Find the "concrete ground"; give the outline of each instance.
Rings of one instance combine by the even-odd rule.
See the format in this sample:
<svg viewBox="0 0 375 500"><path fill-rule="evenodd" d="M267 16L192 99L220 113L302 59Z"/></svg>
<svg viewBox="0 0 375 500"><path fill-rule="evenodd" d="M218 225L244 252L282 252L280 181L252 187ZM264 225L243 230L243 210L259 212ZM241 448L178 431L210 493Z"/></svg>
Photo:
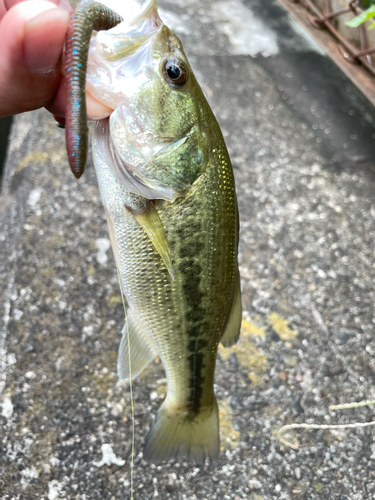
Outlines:
<svg viewBox="0 0 375 500"><path fill-rule="evenodd" d="M152 420L165 395L166 386L162 364L155 362L133 384L135 419L134 499L251 499L303 499L358 500L375 498L375 441L372 427L344 430L294 430L286 436L299 450L280 444L275 434L284 425L294 423L333 424L372 421L372 408L329 412L328 405L375 398L375 315L375 226L374 111L362 96L288 16L275 0L236 0L217 2L210 0L162 0L162 15L183 41L187 53L221 125L233 161L241 219L240 264L244 314L242 333L238 346L219 352L215 387L220 409L222 449L218 462L201 467L182 461L155 467L142 461L142 446ZM0 335L2 411L0 494L2 500L117 500L130 499L131 410L128 382L118 383L116 357L124 317L112 252L106 249L107 229L92 165L78 183L68 170L63 133L44 110L15 118L0 203ZM102 448L115 454L101 468Z"/></svg>

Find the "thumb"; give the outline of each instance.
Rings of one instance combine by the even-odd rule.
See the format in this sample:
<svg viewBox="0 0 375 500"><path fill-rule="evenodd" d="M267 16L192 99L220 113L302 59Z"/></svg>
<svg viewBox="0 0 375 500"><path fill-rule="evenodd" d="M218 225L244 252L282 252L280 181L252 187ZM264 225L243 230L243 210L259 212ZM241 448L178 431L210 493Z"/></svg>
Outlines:
<svg viewBox="0 0 375 500"><path fill-rule="evenodd" d="M57 90L60 78L61 55L70 14L66 10L56 7L53 3L43 0L30 0L18 4L13 7L5 14L0 23L0 36L2 43L0 54L0 118L6 116L38 108L47 105L53 98Z"/></svg>

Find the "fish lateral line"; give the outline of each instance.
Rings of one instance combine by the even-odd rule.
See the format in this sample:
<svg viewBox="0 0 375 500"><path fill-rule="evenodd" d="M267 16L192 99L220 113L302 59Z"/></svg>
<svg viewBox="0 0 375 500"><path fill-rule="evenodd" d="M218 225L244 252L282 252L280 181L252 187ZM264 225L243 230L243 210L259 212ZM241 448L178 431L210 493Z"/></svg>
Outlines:
<svg viewBox="0 0 375 500"><path fill-rule="evenodd" d="M171 254L165 229L158 213L155 207L153 200L148 200L144 206L139 208L133 208L126 205L126 209L130 211L149 238L153 245L156 251L160 256L168 271L171 277L172 281L175 281L175 276Z"/></svg>

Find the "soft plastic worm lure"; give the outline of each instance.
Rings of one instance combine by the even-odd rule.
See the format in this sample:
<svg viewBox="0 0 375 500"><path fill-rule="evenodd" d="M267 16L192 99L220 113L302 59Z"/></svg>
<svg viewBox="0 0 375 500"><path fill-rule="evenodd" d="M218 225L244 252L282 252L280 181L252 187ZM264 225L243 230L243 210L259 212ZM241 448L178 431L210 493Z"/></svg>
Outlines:
<svg viewBox="0 0 375 500"><path fill-rule="evenodd" d="M67 94L66 117L66 141L69 163L73 173L77 179L83 174L87 158L88 131L85 92L87 63L90 40L92 31L107 30L124 21L119 15L104 5L92 0L82 0L72 11L66 37L65 54L66 88Z"/></svg>

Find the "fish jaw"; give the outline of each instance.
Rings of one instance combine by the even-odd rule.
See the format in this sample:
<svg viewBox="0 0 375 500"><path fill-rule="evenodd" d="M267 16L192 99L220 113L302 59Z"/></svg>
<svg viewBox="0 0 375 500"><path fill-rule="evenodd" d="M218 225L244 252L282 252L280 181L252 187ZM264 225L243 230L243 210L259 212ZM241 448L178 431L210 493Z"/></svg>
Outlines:
<svg viewBox="0 0 375 500"><path fill-rule="evenodd" d="M105 105L100 102L93 97L91 95L87 90L86 92L86 96L87 118L90 121L96 121L101 120L110 116L113 111L114 110Z"/></svg>
<svg viewBox="0 0 375 500"><path fill-rule="evenodd" d="M142 21L148 21L146 19L159 18L156 0L103 0L102 3L112 10L116 12L124 19L124 25L133 26L140 25Z"/></svg>

